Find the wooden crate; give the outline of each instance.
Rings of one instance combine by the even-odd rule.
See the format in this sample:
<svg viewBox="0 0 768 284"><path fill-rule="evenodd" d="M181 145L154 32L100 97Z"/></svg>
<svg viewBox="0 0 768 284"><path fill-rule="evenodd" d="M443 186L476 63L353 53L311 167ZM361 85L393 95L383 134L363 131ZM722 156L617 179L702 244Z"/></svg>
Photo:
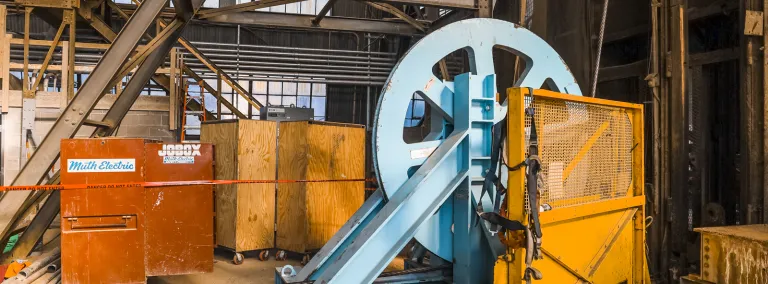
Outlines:
<svg viewBox="0 0 768 284"><path fill-rule="evenodd" d="M357 179L365 178L365 129L358 125L312 121L280 122L249 120L230 120L204 123L201 130L201 142L215 144L215 179L267 179L294 180ZM218 245L232 249L238 252L271 248L277 248L301 253L321 248L364 202L364 182L330 182L326 183L299 183L228 185L216 187L216 241Z"/></svg>
<svg viewBox="0 0 768 284"><path fill-rule="evenodd" d="M365 177L365 129L360 125L345 124L316 121L279 122L278 157L278 179L285 180L361 179ZM277 198L277 227L276 248L303 253L321 248L333 235L354 213L364 202L364 182L329 182L327 183L282 183L278 185Z"/></svg>
<svg viewBox="0 0 768 284"><path fill-rule="evenodd" d="M214 144L215 156L215 179L232 179L251 180L274 179L276 175L276 147L277 137L276 123L271 121L245 120L225 120L205 123L201 126L201 142ZM238 184L236 185L217 185L215 197L216 219L216 241L217 245L229 248L238 252L274 248L275 210L275 184Z"/></svg>

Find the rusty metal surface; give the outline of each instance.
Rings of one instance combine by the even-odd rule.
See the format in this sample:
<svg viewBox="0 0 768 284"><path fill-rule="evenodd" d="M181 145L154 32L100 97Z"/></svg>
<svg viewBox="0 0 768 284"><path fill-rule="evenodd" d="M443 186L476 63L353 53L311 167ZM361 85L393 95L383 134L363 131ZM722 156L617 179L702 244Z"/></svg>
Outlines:
<svg viewBox="0 0 768 284"><path fill-rule="evenodd" d="M145 282L144 263L144 228L142 220L144 219L144 189L137 187L130 188L66 190L61 192L62 256L62 283L141 283ZM142 173L144 150L144 139L66 139L61 141L61 157L62 165L61 184L124 182L143 181ZM71 172L67 167L69 159L103 159L105 158L135 159L135 170L127 172Z"/></svg>
<svg viewBox="0 0 768 284"><path fill-rule="evenodd" d="M694 229L701 234L701 280L717 283L727 284L734 283L768 283L768 225L764 224L754 225L702 228Z"/></svg>
<svg viewBox="0 0 768 284"><path fill-rule="evenodd" d="M63 283L144 283L147 275L172 275L211 272L213 268L213 201L211 185L198 185L152 188L131 187L127 188L66 190L61 193ZM208 179L213 179L213 150L210 144L185 145L187 149L176 151L169 157L161 156L165 144L139 139L68 139L61 142L62 154L62 184L78 184L151 181L174 181ZM135 163L133 169L115 172L99 167L72 167L74 162L86 163L92 161L101 164L104 159L122 159L124 163Z"/></svg>
<svg viewBox="0 0 768 284"><path fill-rule="evenodd" d="M213 272L213 204L212 185L195 185L152 188L147 188L145 201L146 215L146 275L172 275ZM164 143L147 143L146 148L146 181L167 181L206 180L213 179L213 148L211 144L200 144L200 156L192 156L194 164L164 164L164 157L159 155Z"/></svg>

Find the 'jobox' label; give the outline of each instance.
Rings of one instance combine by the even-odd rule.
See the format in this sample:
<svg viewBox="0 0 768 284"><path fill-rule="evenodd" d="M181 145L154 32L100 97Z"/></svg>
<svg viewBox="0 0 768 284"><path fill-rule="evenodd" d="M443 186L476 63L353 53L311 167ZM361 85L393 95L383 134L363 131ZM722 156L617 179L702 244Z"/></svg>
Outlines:
<svg viewBox="0 0 768 284"><path fill-rule="evenodd" d="M201 156L200 147L201 149L201 144L162 144L162 150L158 150L158 155L163 157L163 164L193 164L195 160L194 156Z"/></svg>
<svg viewBox="0 0 768 284"><path fill-rule="evenodd" d="M135 159L67 159L67 172L72 173L101 172L135 172L136 170Z"/></svg>

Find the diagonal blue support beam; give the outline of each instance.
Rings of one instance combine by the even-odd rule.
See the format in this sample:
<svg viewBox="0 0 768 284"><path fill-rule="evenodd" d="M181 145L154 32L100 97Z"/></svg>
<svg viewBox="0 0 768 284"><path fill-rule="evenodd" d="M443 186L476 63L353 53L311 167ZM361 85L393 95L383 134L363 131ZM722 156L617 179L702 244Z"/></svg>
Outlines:
<svg viewBox="0 0 768 284"><path fill-rule="evenodd" d="M381 209L384 203L384 194L380 188L373 193L355 213L315 255L299 273L288 282L295 280L298 282L308 280L312 274L322 274L325 268L324 266L329 259L332 259L341 252L341 248L349 244L371 220Z"/></svg>
<svg viewBox="0 0 768 284"><path fill-rule="evenodd" d="M468 137L466 131L458 131L446 139L442 145L430 156L424 164L390 199L381 210L349 245L337 257L333 258L325 271L314 280L324 283L370 283L382 272L387 265L415 234L420 225L429 219L461 183L467 180L469 168L468 159Z"/></svg>

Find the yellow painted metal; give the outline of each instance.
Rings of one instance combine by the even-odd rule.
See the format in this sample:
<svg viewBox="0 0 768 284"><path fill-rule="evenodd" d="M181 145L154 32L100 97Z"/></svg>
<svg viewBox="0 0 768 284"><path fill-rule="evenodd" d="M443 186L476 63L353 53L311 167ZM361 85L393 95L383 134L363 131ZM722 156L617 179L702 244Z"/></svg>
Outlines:
<svg viewBox="0 0 768 284"><path fill-rule="evenodd" d="M768 225L764 224L719 227L697 228L694 230L701 233L701 272L700 279L707 282L728 284L741 283L768 283Z"/></svg>
<svg viewBox="0 0 768 284"><path fill-rule="evenodd" d="M507 200L507 218L515 220L528 220L526 207L537 210L544 204L551 206L551 210L540 213L543 236L542 248L543 258L532 263L545 277L538 283L649 283L645 253L645 230L643 109L642 105L569 95L543 90L534 90L531 95L528 88L511 88L507 90L508 112L507 164L514 165L525 159L532 120L525 113L526 108L533 108L539 145L539 158L542 164L542 180L537 204L529 206L524 193L525 179L523 170L509 172ZM497 261L495 283L520 283L524 269L525 248L509 247L505 258L511 261ZM505 235L509 239L515 235Z"/></svg>

